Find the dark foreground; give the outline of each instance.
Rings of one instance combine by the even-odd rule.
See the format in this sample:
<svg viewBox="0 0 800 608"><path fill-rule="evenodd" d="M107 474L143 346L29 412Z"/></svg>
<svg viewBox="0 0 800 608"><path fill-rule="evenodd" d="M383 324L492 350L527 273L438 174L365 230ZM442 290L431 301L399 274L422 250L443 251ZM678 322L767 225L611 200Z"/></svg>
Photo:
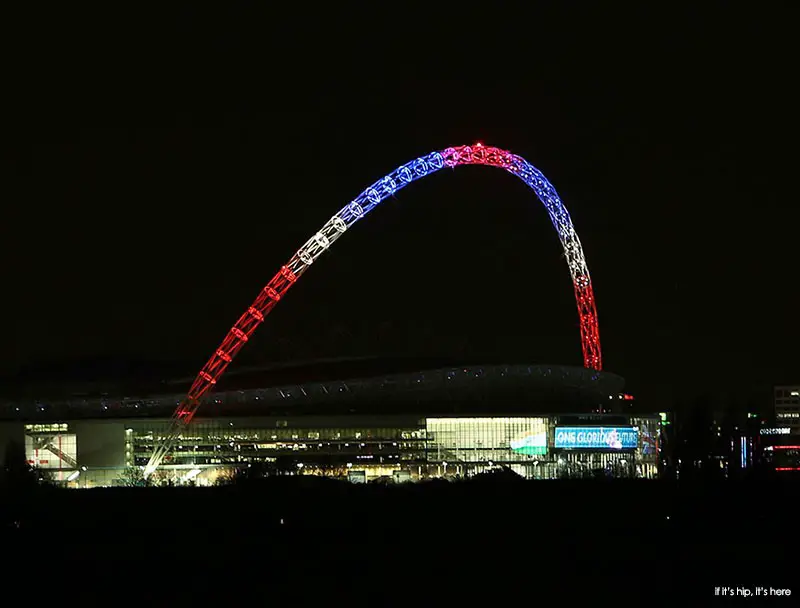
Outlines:
<svg viewBox="0 0 800 608"><path fill-rule="evenodd" d="M2 496L3 588L13 594L75 598L88 595L119 605L206 605L212 602L226 606L248 601L262 607L288 595L294 605L338 605L343 602L372 605L500 605L508 601L551 606L614 601L617 606L706 605L744 601L755 606L755 599L715 597L715 587L791 589L792 598L768 598L768 603L791 606L800 595L797 573L800 527L796 522L800 483L740 483L677 485L664 482L529 482L498 479L451 484L444 482L389 487L356 485L329 480L295 477L270 479L248 486L212 488L132 488L74 491L35 488ZM320 604L311 598L329 596Z"/></svg>

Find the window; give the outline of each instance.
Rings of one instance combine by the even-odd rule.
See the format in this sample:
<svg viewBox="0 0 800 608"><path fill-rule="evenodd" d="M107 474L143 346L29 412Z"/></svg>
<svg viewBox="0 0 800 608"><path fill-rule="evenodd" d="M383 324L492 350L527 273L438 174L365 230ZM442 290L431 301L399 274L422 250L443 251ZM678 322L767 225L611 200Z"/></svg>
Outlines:
<svg viewBox="0 0 800 608"><path fill-rule="evenodd" d="M544 455L547 451L547 421L543 418L457 418L428 418L426 424L428 458L434 461L465 462L510 462L531 460L535 455ZM424 438L423 433L419 433L420 438Z"/></svg>

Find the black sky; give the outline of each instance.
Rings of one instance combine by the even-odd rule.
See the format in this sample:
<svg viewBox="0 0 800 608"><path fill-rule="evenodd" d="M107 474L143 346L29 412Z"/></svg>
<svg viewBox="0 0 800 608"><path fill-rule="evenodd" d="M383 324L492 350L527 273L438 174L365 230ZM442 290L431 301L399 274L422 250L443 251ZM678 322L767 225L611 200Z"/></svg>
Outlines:
<svg viewBox="0 0 800 608"><path fill-rule="evenodd" d="M302 19L229 10L224 15L96 16L103 28L72 13L37 23L13 78L16 107L7 117L9 185L1 227L3 304L0 363L6 373L44 361L106 355L203 364L230 326L281 264L335 212L377 178L427 151L479 140L517 152L542 170L561 194L583 243L595 287L606 368L627 377L631 392L656 402L707 391L738 395L774 383L800 381L797 194L790 186L796 142L795 54L782 14L716 12L624 15L595 10L593 14L541 12L533 19L463 14L404 29L375 14ZM242 352L242 361L373 354L480 354L508 360L581 364L580 346L570 278L554 231L542 206L522 183L498 170L471 166L425 178L381 205L312 267Z"/></svg>

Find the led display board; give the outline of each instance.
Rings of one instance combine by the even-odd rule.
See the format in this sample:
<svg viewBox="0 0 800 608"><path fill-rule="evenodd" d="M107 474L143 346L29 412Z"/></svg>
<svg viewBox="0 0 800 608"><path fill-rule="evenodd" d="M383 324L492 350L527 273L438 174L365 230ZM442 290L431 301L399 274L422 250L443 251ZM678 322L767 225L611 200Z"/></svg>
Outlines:
<svg viewBox="0 0 800 608"><path fill-rule="evenodd" d="M521 454L532 455L543 455L547 453L547 432L541 432L539 433L532 433L511 441L510 446L513 451Z"/></svg>
<svg viewBox="0 0 800 608"><path fill-rule="evenodd" d="M556 427L554 448L573 449L635 449L638 445L638 429L629 427Z"/></svg>

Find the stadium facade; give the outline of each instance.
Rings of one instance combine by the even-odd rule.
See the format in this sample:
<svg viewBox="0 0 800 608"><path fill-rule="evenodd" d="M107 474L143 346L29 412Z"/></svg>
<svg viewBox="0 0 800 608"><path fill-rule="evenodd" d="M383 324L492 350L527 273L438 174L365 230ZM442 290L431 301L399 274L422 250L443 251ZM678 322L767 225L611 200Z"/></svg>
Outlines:
<svg viewBox="0 0 800 608"><path fill-rule="evenodd" d="M300 365L253 368L229 374L218 391L206 398L197 417L157 474L157 479L180 483L213 484L246 468L278 474L310 474L345 477L353 481L410 481L439 477L464 477L505 466L525 477L539 479L604 475L653 479L659 474L660 416L628 413L621 396L625 381L617 375L575 367L538 365L447 365L440 361L337 360ZM24 446L26 460L66 486L79 488L132 483L168 427L170 413L183 396L186 380L162 384L147 397L115 397L111 394L84 394L58 400L20 398L0 404L0 441L6 454L11 446Z"/></svg>

